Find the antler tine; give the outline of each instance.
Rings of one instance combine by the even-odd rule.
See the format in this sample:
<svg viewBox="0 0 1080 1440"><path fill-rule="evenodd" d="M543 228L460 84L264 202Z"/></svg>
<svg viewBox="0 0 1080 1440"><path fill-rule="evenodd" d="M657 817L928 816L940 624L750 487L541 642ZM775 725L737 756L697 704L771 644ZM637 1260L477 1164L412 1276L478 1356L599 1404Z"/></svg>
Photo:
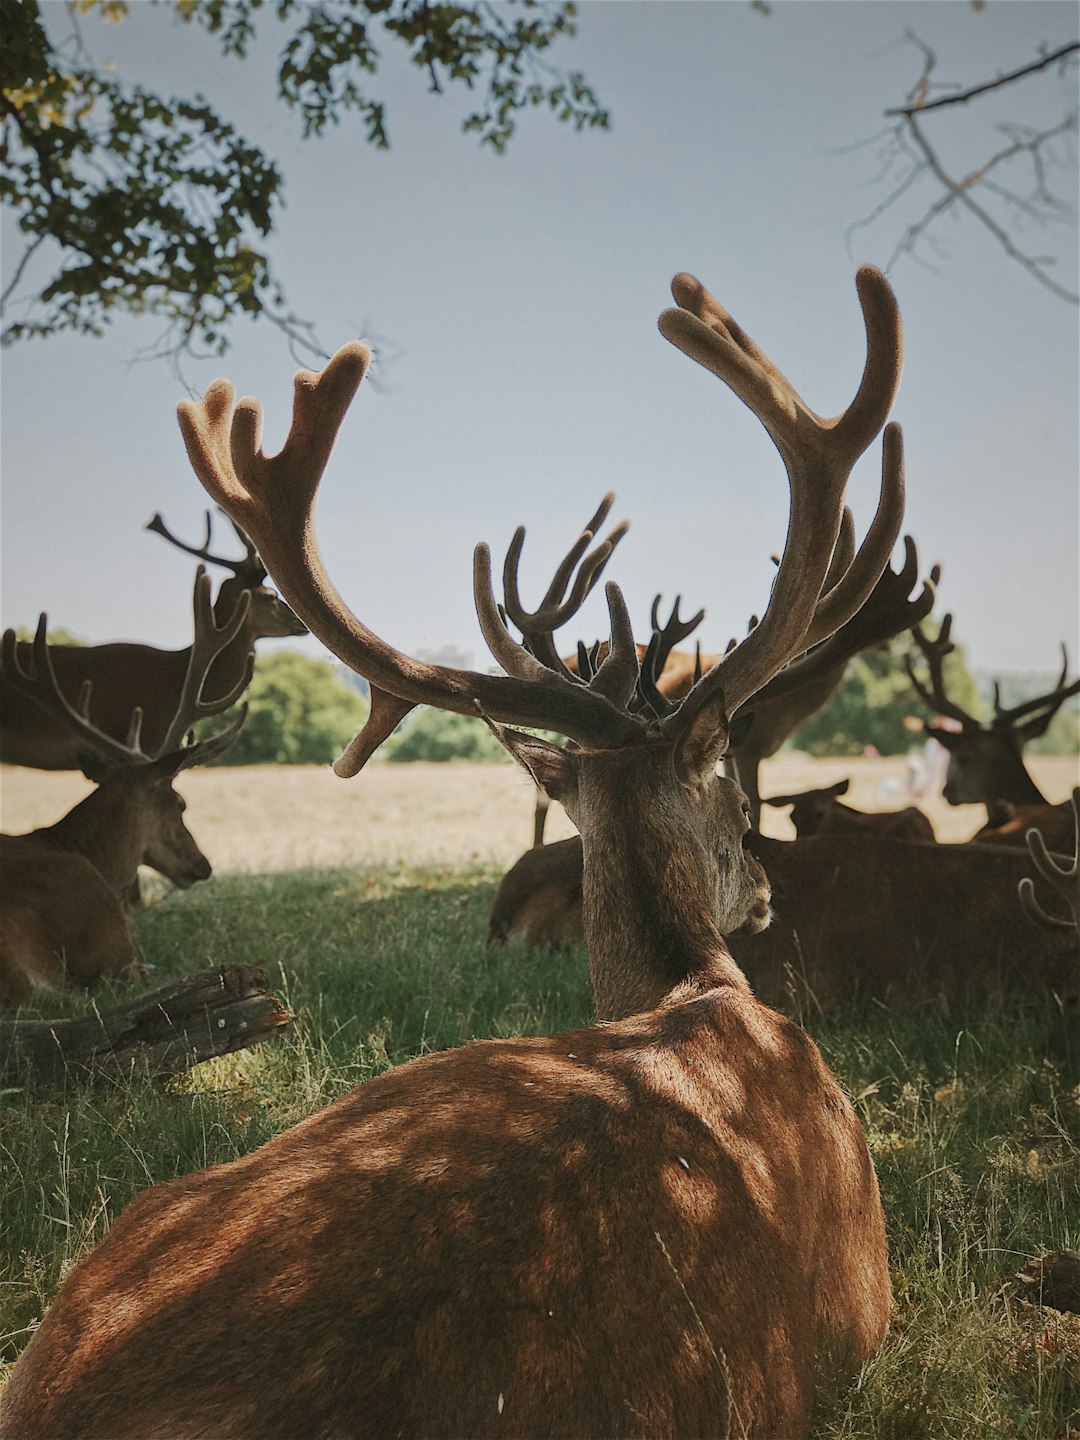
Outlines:
<svg viewBox="0 0 1080 1440"><path fill-rule="evenodd" d="M1071 798L1076 836L1073 859L1070 864L1060 865L1048 851L1043 834L1036 828L1028 829L1025 837L1030 856L1040 876L1062 895L1073 915L1072 922L1051 915L1045 911L1035 898L1034 882L1026 877L1021 880L1018 887L1022 906L1032 919L1067 929L1080 929L1080 839L1080 786L1073 790Z"/></svg>
<svg viewBox="0 0 1080 1440"><path fill-rule="evenodd" d="M1069 665L1067 646L1061 643L1062 668L1053 690L1040 696L1033 697L1012 707L1004 708L1000 706L1000 691L998 683L994 682L994 725L1010 725L1021 718L1052 707L1054 712L1069 698L1080 691L1080 678L1070 685L1066 684Z"/></svg>
<svg viewBox="0 0 1080 1440"><path fill-rule="evenodd" d="M180 748L186 733L197 720L218 713L232 705L250 682L253 671L253 656L249 656L243 677L227 693L213 701L203 701L202 694L210 669L218 656L235 637L246 619L251 603L251 592L246 590L242 592L230 618L218 627L210 599L211 583L204 567L200 565L197 569L193 594L194 636L184 680L174 713L158 753L163 755Z"/></svg>
<svg viewBox="0 0 1080 1440"><path fill-rule="evenodd" d="M85 743L88 758L110 766L130 765L144 762L148 758L137 746L141 717L139 710L133 714L131 734L136 744L125 744L98 728L88 718L93 684L89 681L81 683L77 706L73 706L64 695L57 681L46 636L47 614L42 612L32 644L29 669L24 669L18 654L15 630L4 631L0 653L0 675L6 685L28 697L49 714L63 723Z"/></svg>
<svg viewBox="0 0 1080 1440"><path fill-rule="evenodd" d="M658 718L669 715L680 703L669 699L656 687L674 647L690 635L704 619L705 610L701 609L687 621L681 620L678 615L682 597L677 595L668 621L662 625L659 618L659 606L662 598L659 594L654 598L650 615L652 634L641 661L635 709L639 710L646 707Z"/></svg>
<svg viewBox="0 0 1080 1440"><path fill-rule="evenodd" d="M920 680L908 655L904 657L905 667L912 685L929 708L937 713L949 716L966 728L978 727L979 722L948 696L944 684L943 666L944 658L956 648L950 638L953 618L950 612L944 616L937 640L931 640L918 624L912 627L912 634L927 663L931 684L929 691Z"/></svg>
<svg viewBox="0 0 1080 1440"><path fill-rule="evenodd" d="M553 641L553 633L575 615L595 585L615 548L628 529L628 522L621 522L590 556L585 553L614 502L614 495L609 492L580 536L560 563L540 605L533 611L527 611L521 603L518 581L518 571L525 535L525 527L518 527L508 548L503 567L504 603L499 608L505 619L509 619L521 631L526 648L549 669L570 678L571 673L562 662ZM577 568L569 597L564 600L565 591Z"/></svg>
<svg viewBox="0 0 1080 1440"><path fill-rule="evenodd" d="M730 716L791 659L835 631L851 617L874 588L898 536L903 512L903 456L899 426L889 426L885 433L881 494L877 513L863 543L841 576L832 565L844 519L843 495L852 466L885 424L899 383L902 366L901 324L895 298L885 276L871 267L861 267L856 278L866 331L866 363L856 395L845 413L827 420L809 409L789 381L693 277L677 276L672 290L680 309L665 311L660 320L661 333L728 384L761 421L786 464L791 500L788 537L766 615L750 637L705 676L672 724L682 726L716 689L722 689Z"/></svg>
<svg viewBox="0 0 1080 1440"><path fill-rule="evenodd" d="M245 568L246 563L211 554L209 549L212 532L212 518L209 508L205 513L206 534L202 546L193 546L178 539L167 527L160 512L156 512L151 520L144 528L148 531L159 534L175 547L201 561L219 566L239 575ZM250 542L240 534L245 540L245 548L250 547Z"/></svg>
<svg viewBox="0 0 1080 1440"><path fill-rule="evenodd" d="M936 596L936 582L940 579L941 567L935 564L915 599L908 598L917 581L919 565L917 549L911 536L904 536L904 563L895 571L888 565L867 600L851 619L832 636L792 662L757 693L755 700L768 700L802 691L868 647L891 639L916 625L931 612Z"/></svg>

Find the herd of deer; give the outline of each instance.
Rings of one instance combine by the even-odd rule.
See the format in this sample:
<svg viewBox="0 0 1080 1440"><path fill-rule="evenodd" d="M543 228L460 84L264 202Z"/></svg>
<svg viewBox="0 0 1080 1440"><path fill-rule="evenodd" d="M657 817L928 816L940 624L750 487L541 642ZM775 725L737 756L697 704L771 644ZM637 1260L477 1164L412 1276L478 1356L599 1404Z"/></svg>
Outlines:
<svg viewBox="0 0 1080 1440"><path fill-rule="evenodd" d="M814 837L782 844L757 835L757 762L837 684L849 657L926 617L934 584L913 600L915 550L897 574L887 569L905 510L901 430L887 421L902 371L901 317L885 277L866 267L856 277L868 340L865 369L852 404L837 418L818 417L722 306L691 276L677 276L661 333L726 383L763 423L787 468L792 515L767 610L741 642L697 661L674 648L696 625L673 616L638 647L619 587L608 582L609 640L564 662L552 639L598 582L623 527L596 544L610 496L562 561L537 609L523 608L516 583L524 531L510 545L497 602L487 546L476 547L473 590L483 635L502 673L470 673L409 658L368 630L343 601L321 562L313 521L316 493L338 430L370 362L365 345L347 344L320 372L297 375L292 427L278 456L261 453L261 407L220 380L178 415L195 474L265 563L295 617L372 687L370 718L334 768L353 777L417 703L477 717L576 824L579 839L534 848L504 880L491 930L505 936L550 902L586 946L597 1015L593 1027L538 1039L484 1040L396 1067L244 1158L145 1191L66 1278L3 1394L3 1433L28 1437L382 1436L789 1437L806 1433L815 1383L856 1372L885 1336L891 1301L884 1218L873 1165L855 1110L803 1027L776 1009L835 986L905 998L914 977L949 991L986 908L1000 903L998 966L1028 987L1041 979L1075 995L1075 938L1060 901L1033 891L1048 880L1075 910L1076 870L1041 847L953 846L865 835L866 818L812 802ZM212 618L200 570L193 651L172 661L182 704L151 727L141 691L91 723L96 681L70 700L42 629L28 651L5 639L3 673L13 698L46 710L71 763L103 767L98 799L128 774L168 793L175 772L208 752L179 742L193 717L224 708L247 674L222 663L254 636L256 599L220 598ZM950 798L972 799L977 755L986 803L1046 804L1023 773L1019 747L1078 684L979 724L947 700L940 678L948 630L926 652L935 708L962 725L939 736L951 750ZM47 884L45 858L86 859L89 833L105 848L117 819L77 821L78 809L55 828L13 841ZM860 546L843 496L852 465L884 430L879 504ZM172 865L142 829L104 880L116 904L140 858ZM9 897L23 930L44 924L29 881ZM927 916L914 930L900 900L913 885ZM756 949L785 928L794 940L774 953ZM511 726L558 732L565 749ZM935 927L955 923L944 948L929 943ZM1072 991L1051 962L1072 963Z"/></svg>

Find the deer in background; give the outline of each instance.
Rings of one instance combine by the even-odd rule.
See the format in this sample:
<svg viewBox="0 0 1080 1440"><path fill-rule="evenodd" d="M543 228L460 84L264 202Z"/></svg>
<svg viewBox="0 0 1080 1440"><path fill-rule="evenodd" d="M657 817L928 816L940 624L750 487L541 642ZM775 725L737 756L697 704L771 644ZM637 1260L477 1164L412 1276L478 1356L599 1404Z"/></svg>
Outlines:
<svg viewBox="0 0 1080 1440"><path fill-rule="evenodd" d="M211 875L211 866L183 821L186 803L172 785L180 771L216 758L231 743L244 723L244 713L216 737L184 745L184 737L192 724L233 704L249 681L251 660L232 690L211 701L202 699L207 675L244 624L251 599L242 593L230 620L219 628L210 605L210 582L200 565L194 591L195 638L173 716L156 752L145 748L138 709L130 719L126 741L119 741L89 722L93 682L83 683L77 707L68 702L54 673L43 614L28 657L10 630L4 633L0 674L6 690L19 694L68 730L99 776L97 787L57 823L19 836L0 835L0 859L4 883L4 906L0 924L0 1005L20 1004L39 986L69 983L88 988L102 978L125 975L137 966L121 902L137 884L137 865L145 860L184 888Z"/></svg>
<svg viewBox="0 0 1080 1440"><path fill-rule="evenodd" d="M999 684L994 685L994 719L983 724L948 695L943 672L944 659L955 648L951 638L952 615L945 615L938 638L931 640L917 625L912 632L929 668L929 687L919 678L909 657L905 661L911 682L926 705L934 712L960 723L959 731L929 724L924 728L950 752L943 795L951 805L984 804L989 822L973 837L974 841L1023 845L1027 829L1037 825L1050 849L1062 851L1073 848L1074 822L1068 801L1053 806L1037 787L1022 759L1023 746L1044 733L1065 701L1080 691L1080 678L1067 684L1068 656L1062 645L1063 669L1053 690L1011 707L1001 706Z"/></svg>
<svg viewBox="0 0 1080 1440"><path fill-rule="evenodd" d="M931 822L921 810L913 806L891 812L863 812L841 803L838 797L847 793L851 781L844 779L830 786L794 794L766 797L762 803L777 808L791 806L791 819L799 839L821 834L851 833L910 840L935 842L936 838Z"/></svg>
<svg viewBox="0 0 1080 1440"><path fill-rule="evenodd" d="M319 639L373 686L370 718L335 767L353 776L416 703L482 718L533 778L568 808L582 834L584 921L599 1025L546 1038L481 1041L388 1071L246 1158L146 1191L70 1275L17 1365L3 1397L5 1429L24 1437L175 1435L266 1436L797 1436L805 1433L817 1375L854 1372L881 1342L891 1311L884 1224L872 1162L853 1108L806 1033L754 999L721 934L768 923L768 881L745 847L748 813L734 781L717 775L732 714L792 658L837 629L864 603L888 558L903 518L902 445L897 426L885 429L880 506L860 549L827 589L849 470L885 425L901 371L900 317L885 277L864 267L857 280L867 331L867 363L854 401L839 418L823 421L698 281L679 275L661 332L726 382L763 422L789 470L792 522L770 605L758 627L677 703L663 699L640 664L622 593L606 586L611 631L607 656L587 678L563 667L551 637L598 577L611 547L588 550L607 500L559 568L544 604L528 614L515 601L519 530L507 559L502 612L493 595L488 547L477 547L473 586L482 633L505 674L471 673L409 658L368 630L339 596L319 557L312 517L317 488L338 428L369 363L367 346L346 345L320 374L298 374L292 426L280 455L260 453L261 409L221 381L179 411L192 465L209 492L253 538L287 600ZM565 750L507 725L552 729L576 742Z"/></svg>
<svg viewBox="0 0 1080 1440"><path fill-rule="evenodd" d="M97 730L122 742L136 708L142 712L141 741L148 753L160 754L177 706L191 657L188 649L171 651L140 644L118 642L93 646L51 645L50 655L60 691L74 705L85 683L92 685L92 708L88 718ZM207 564L219 565L233 572L220 586L213 608L218 623L224 624L233 616L243 595L249 596L240 626L218 656L206 680L205 693L208 700L235 693L240 676L250 675L255 642L261 638L302 636L307 630L276 593L265 585L266 571L247 535L234 526L246 553L240 561L210 553L211 519L207 511L205 540L201 546L190 546L172 536L158 513L146 527ZM19 690L6 688L0 703L0 762L51 770L80 769L92 779L97 779L95 751L78 730ZM29 642L17 643L21 662L28 663Z"/></svg>

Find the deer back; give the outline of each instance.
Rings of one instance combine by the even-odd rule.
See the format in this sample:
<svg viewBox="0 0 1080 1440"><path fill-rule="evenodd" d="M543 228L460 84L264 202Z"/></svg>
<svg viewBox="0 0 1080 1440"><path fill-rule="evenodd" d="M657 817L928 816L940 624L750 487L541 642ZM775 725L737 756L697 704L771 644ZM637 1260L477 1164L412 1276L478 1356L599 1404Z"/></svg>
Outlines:
<svg viewBox="0 0 1080 1440"><path fill-rule="evenodd" d="M4 1398L5 1433L50 1440L164 1436L485 1436L792 1435L808 1409L815 1367L856 1365L880 1340L889 1306L880 1213L867 1212L873 1168L851 1107L805 1034L732 989L683 1007L544 1039L479 1042L390 1071L244 1159L148 1190L132 1202L94 1253L76 1267L16 1369ZM821 1236L839 1225L846 1240L837 1256L821 1248ZM243 1375L228 1359L241 1346Z"/></svg>

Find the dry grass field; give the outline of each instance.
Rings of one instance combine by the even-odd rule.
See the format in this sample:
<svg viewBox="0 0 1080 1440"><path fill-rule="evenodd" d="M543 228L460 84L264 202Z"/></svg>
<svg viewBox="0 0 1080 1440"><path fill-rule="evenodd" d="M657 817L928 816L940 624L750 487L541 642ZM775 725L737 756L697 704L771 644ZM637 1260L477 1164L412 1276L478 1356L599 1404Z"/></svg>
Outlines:
<svg viewBox="0 0 1080 1440"><path fill-rule="evenodd" d="M510 864L531 842L533 790L526 777L512 764L374 764L355 781L340 781L328 767L227 767L183 773L177 786L189 802L188 823L218 873L271 873L301 868L490 865ZM764 764L763 793L780 794L826 785L850 775L849 802L864 810L889 810L905 805L905 758L814 758L793 751ZM16 833L54 822L92 788L80 774L0 767L0 820L5 831ZM950 807L938 797L920 800L942 841L965 841L983 823L982 807ZM1028 762L1038 784L1051 799L1065 799L1079 779L1076 756L1035 756ZM764 831L783 839L794 834L786 813L765 808ZM549 815L547 839L560 839L574 831L557 805Z"/></svg>

